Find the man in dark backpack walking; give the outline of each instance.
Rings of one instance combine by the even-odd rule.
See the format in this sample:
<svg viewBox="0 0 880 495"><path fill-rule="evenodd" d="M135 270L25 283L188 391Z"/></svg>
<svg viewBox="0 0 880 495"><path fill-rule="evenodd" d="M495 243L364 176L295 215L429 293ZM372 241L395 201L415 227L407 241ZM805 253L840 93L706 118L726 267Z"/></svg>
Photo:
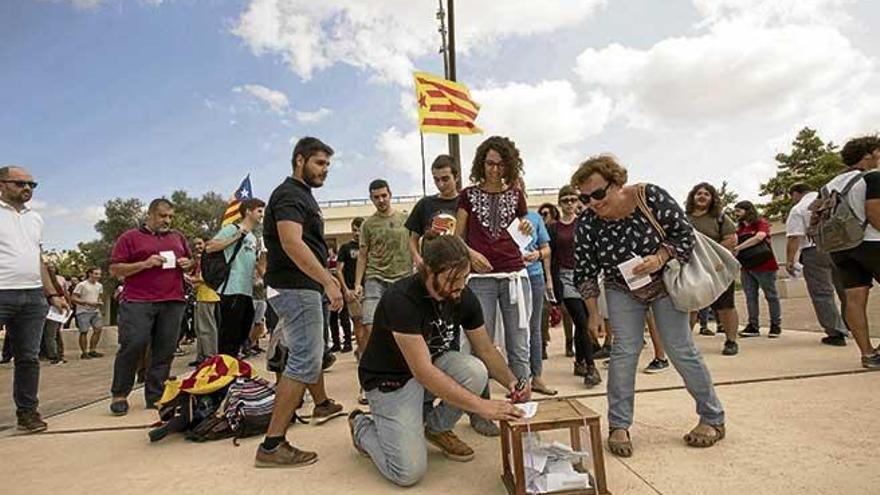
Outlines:
<svg viewBox="0 0 880 495"><path fill-rule="evenodd" d="M880 171L876 171L880 163L880 139L876 136L865 136L848 141L841 151L843 162L850 170L832 179L825 187L830 192L842 192L853 179L860 176L843 197L851 209L854 216L862 222L864 233L861 243L852 248L831 253L832 260L839 271L846 293L845 319L861 352L861 362L864 368L880 369L880 354L877 349L872 348L869 337L867 314L867 303L869 292L874 280L880 282Z"/></svg>

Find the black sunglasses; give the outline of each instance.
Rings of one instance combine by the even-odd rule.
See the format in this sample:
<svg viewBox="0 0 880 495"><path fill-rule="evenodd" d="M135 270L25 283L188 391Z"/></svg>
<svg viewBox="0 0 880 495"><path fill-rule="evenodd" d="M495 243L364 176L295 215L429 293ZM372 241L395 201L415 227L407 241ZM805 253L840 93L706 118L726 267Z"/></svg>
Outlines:
<svg viewBox="0 0 880 495"><path fill-rule="evenodd" d="M604 199L607 195L607 191L612 184L609 181L604 188L598 189L588 194L580 194L579 197L580 201L585 205L589 204L591 200L595 200L599 201Z"/></svg>
<svg viewBox="0 0 880 495"><path fill-rule="evenodd" d="M31 189L35 189L38 185L38 183L33 181L11 180L0 180L0 182L6 183L10 183L15 185L19 188L23 188L28 185Z"/></svg>

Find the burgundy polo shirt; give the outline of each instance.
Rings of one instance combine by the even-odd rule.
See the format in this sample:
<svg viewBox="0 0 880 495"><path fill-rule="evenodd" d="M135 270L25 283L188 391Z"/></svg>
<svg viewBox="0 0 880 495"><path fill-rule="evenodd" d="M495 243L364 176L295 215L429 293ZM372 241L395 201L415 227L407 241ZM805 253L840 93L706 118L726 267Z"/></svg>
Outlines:
<svg viewBox="0 0 880 495"><path fill-rule="evenodd" d="M119 237L114 245L111 257L111 264L120 263L134 263L146 260L153 255L165 251L173 251L178 259L183 257L192 258L184 235L174 230L164 233L154 233L144 227L127 231ZM126 301L145 302L182 301L185 299L183 270L179 268L167 269L153 267L125 278L122 299Z"/></svg>

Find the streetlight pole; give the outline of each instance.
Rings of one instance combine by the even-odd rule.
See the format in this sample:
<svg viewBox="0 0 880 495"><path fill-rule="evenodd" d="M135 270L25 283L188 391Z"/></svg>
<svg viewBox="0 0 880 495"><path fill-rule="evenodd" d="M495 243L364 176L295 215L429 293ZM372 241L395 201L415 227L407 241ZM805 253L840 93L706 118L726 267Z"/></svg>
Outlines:
<svg viewBox="0 0 880 495"><path fill-rule="evenodd" d="M447 0L448 30L448 41L446 49L447 72L446 77L452 81L456 81L456 64L455 35L454 0ZM461 165L460 154L460 142L458 134L448 134L449 153L459 165Z"/></svg>

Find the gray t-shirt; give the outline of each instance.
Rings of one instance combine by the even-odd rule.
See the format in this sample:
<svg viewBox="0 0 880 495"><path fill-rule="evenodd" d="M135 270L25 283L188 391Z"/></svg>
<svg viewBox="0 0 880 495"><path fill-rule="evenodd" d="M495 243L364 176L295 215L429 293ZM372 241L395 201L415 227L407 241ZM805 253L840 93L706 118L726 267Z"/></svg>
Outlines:
<svg viewBox="0 0 880 495"><path fill-rule="evenodd" d="M86 280L79 283L74 289L73 293L80 299L87 302L97 304L101 302L101 298L103 294L103 287L100 282L92 283ZM97 307L77 304L76 309L78 313L90 313L99 312L99 308Z"/></svg>

